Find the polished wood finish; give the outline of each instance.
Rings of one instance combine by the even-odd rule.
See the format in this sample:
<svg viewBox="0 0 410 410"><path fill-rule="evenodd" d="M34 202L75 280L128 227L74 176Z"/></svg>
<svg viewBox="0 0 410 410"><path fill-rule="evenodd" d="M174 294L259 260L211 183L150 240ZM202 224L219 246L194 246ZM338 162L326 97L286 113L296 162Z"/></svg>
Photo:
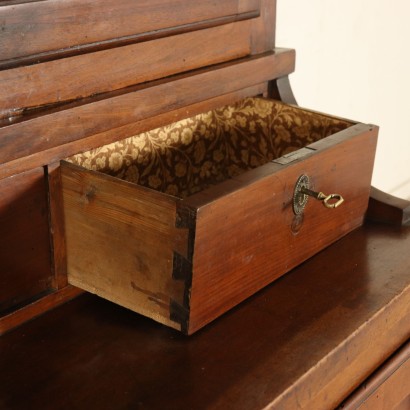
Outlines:
<svg viewBox="0 0 410 410"><path fill-rule="evenodd" d="M2 120L0 126L0 299L3 312L0 318L0 334L8 331L82 292L66 283L65 235L62 222L59 169L59 159L250 96L264 95L295 104L287 76L294 70L295 52L275 50L275 0L234 0L190 2L183 0L82 0L4 0L0 2L0 84ZM408 253L410 238L409 229L372 224L357 229L189 339L138 315L88 294L0 338L0 408L127 408L208 409L216 408L333 409L409 338L410 272ZM401 225L408 222L408 203L386 198L372 190L375 199L370 202L368 217ZM374 398L383 397L383 404L409 406L397 384L407 378L408 366L402 366L375 390L368 403L374 406ZM248 176L224 185L223 189L240 185L244 191L254 178ZM181 285L188 280L182 268L173 274ZM174 318L185 314L183 309L175 309ZM212 201L208 198L204 209L209 212ZM203 293L204 304L214 296ZM139 61L148 62L144 71ZM43 166L47 166L48 174L44 177ZM226 45L217 40L220 33ZM184 291L183 302L190 296Z"/></svg>
<svg viewBox="0 0 410 410"><path fill-rule="evenodd" d="M67 276L67 267L66 240L64 226L63 200L62 195L61 178L59 164L54 163L48 166L46 171L48 186L49 224L50 222L51 253L52 269L53 273L52 284L54 289L60 289L68 285Z"/></svg>
<svg viewBox="0 0 410 410"><path fill-rule="evenodd" d="M0 273L2 314L0 321L16 312L18 320L6 323L22 324L25 310L27 320L53 306L53 292L64 289L67 283L66 270L65 235L62 220L59 172L57 164L65 157L157 127L250 96L266 94L269 81L293 72L295 55L293 50L274 50L275 14L275 0L236 0L189 2L178 0L135 1L125 0L63 0L2 0L0 4L0 107L0 203L13 201L12 189L21 194L22 201L2 213L4 224L1 229L0 263L4 271ZM37 173L43 179L33 191L27 175ZM6 272L11 262L16 276ZM33 198L39 199L31 208Z"/></svg>
<svg viewBox="0 0 410 410"><path fill-rule="evenodd" d="M106 144L162 126L224 105L228 105L247 97L265 94L267 91L267 83L263 83L218 96L186 106L168 111L153 117L151 117L116 128L65 144L21 158L0 165L0 179L46 164L52 164L59 160L73 155L79 152L86 151L100 146Z"/></svg>
<svg viewBox="0 0 410 410"><path fill-rule="evenodd" d="M295 54L290 50L275 49L275 0L236 0L189 2L182 0L131 1L27 0L4 0L0 2L0 89L1 96L0 153L0 293L1 299L0 333L10 332L0 339L0 408L129 408L144 406L150 408L331 408L336 406L409 337L409 232L405 229L372 224L359 228L294 270L279 281L189 339L126 310L89 295L83 297L13 332L8 331L81 293L77 288L66 286L66 249L61 208L59 162L62 158L250 96L262 94L295 104L287 76L294 70ZM390 199L386 207L378 200L370 204L368 216L400 225L407 222L408 203ZM172 317L181 320L186 313L183 308L189 297L183 259L176 258L182 269L173 272L172 286L180 285ZM377 388L381 394L399 398L393 385L407 374L397 372ZM246 192L254 177L250 176L225 184L221 189L239 186ZM204 303L211 303L215 293L201 295ZM271 164L275 168L287 168L282 164Z"/></svg>
<svg viewBox="0 0 410 410"><path fill-rule="evenodd" d="M0 242L0 312L5 314L27 302L34 300L50 291L52 284L52 277L50 256L47 196L44 169L40 167L24 173L0 180L0 225L1 229Z"/></svg>
<svg viewBox="0 0 410 410"><path fill-rule="evenodd" d="M189 334L193 333L223 313L339 238L362 224L367 206L377 138L377 127L357 124L312 144L298 155L278 159L259 168L247 172L182 200L99 173L63 162L61 166L69 283L99 295ZM317 189L326 192L341 192L346 199L342 207L331 211L313 200L308 204L302 220L294 215L292 208L293 189L299 176L307 172ZM182 272L175 272L176 266L182 266Z"/></svg>
<svg viewBox="0 0 410 410"><path fill-rule="evenodd" d="M410 408L410 340L391 357L368 379L340 406L339 410L406 410Z"/></svg>
<svg viewBox="0 0 410 410"><path fill-rule="evenodd" d="M170 78L128 88L117 95L114 91L111 96L106 95L64 107L64 109L47 111L41 115L37 113L33 118L9 124L0 127L0 162L4 163L97 134L115 128L206 100L265 82L272 78L286 75L294 70L295 55L293 50L280 49L273 52L234 61L199 70L189 75L183 74Z"/></svg>
<svg viewBox="0 0 410 410"><path fill-rule="evenodd" d="M387 380L357 409L359 410L408 410L410 406L410 361L407 361L399 370Z"/></svg>
<svg viewBox="0 0 410 410"><path fill-rule="evenodd" d="M246 56L251 52L250 36L251 21L235 23L126 46L72 57L18 68L0 71L0 118L18 117L44 107L49 108L89 96L112 91L205 66L219 63Z"/></svg>
<svg viewBox="0 0 410 410"><path fill-rule="evenodd" d="M189 333L194 332L216 317L344 235L362 224L367 205L377 138L377 127L359 124L310 145L309 153L287 164L279 163L281 159L241 175L220 185L215 192L210 189L189 198L183 203L197 214L193 255L192 285L190 303ZM342 193L346 200L338 209L328 210L318 201L310 200L305 210L302 220L295 216L292 209L293 193L297 178L306 173L311 179L317 191ZM364 149L368 154L363 157Z"/></svg>
<svg viewBox="0 0 410 410"><path fill-rule="evenodd" d="M252 54L262 53L275 48L276 7L276 0L260 0L260 16L256 19L251 20L253 26L251 36Z"/></svg>
<svg viewBox="0 0 410 410"><path fill-rule="evenodd" d="M0 338L0 402L5 408L24 409L28 407L49 409L98 408L201 409L333 409L410 337L410 260L407 255L410 244L410 228L392 228L385 225L367 224L343 238L197 333L188 338L132 312L90 295L83 296Z"/></svg>
<svg viewBox="0 0 410 410"><path fill-rule="evenodd" d="M47 183L43 166L24 173L0 180L0 225L1 229L0 244L0 335L83 292L78 289L64 286L68 283L63 271L56 272L55 268L58 264L58 258L52 259L49 233L51 224L54 234L59 233L59 226L54 225L56 221L54 217L49 220L49 207L47 195ZM58 288L63 288L61 292L55 292ZM62 242L61 236L58 241ZM60 247L59 252L63 251Z"/></svg>
<svg viewBox="0 0 410 410"><path fill-rule="evenodd" d="M48 294L30 303L24 305L20 308L18 308L0 317L0 336L9 331L19 326L28 321L33 319L47 311L52 309L78 296L84 292L83 290L70 286L66 286L61 289ZM28 279L26 283L31 283ZM3 404L0 400L0 406Z"/></svg>
<svg viewBox="0 0 410 410"><path fill-rule="evenodd" d="M41 1L11 5L0 5L0 30L2 34L0 42L2 60L13 60L30 55L36 55L36 59L41 59L43 53L73 48L78 52L84 49L89 50L91 45L111 46L124 37L135 41L139 39L138 35L148 32L154 32L158 36L160 30L165 30L164 36L172 34L168 29L200 22L259 10L259 0L226 0L219 2L212 0L204 0L200 2L187 2L179 0L158 0L154 2L149 0L101 0L97 2L90 0L67 0L63 2L55 0L51 1Z"/></svg>
<svg viewBox="0 0 410 410"><path fill-rule="evenodd" d="M410 201L395 197L372 187L371 192L371 197L367 212L367 218L374 221L386 223L399 226L402 225L410 225Z"/></svg>

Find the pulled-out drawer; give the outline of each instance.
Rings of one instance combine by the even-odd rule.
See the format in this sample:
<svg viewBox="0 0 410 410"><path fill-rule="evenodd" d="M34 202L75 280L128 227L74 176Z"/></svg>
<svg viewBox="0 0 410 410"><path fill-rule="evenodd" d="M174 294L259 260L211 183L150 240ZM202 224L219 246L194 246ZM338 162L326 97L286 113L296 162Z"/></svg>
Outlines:
<svg viewBox="0 0 410 410"><path fill-rule="evenodd" d="M377 127L336 118L261 98L248 98L232 106L221 108L72 157L61 163L61 168L67 254L68 279L70 283L189 334L194 332L243 300L361 224L367 207L377 136ZM323 191L319 199L309 197Z"/></svg>

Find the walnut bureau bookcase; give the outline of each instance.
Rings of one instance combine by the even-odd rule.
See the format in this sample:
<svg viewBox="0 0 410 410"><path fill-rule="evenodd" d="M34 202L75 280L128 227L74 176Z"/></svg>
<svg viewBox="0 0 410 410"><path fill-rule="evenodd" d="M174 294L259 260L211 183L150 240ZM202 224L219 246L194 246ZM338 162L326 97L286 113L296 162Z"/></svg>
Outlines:
<svg viewBox="0 0 410 410"><path fill-rule="evenodd" d="M185 1L179 0L86 0L0 1L0 329L5 345L24 328L48 319L46 314L28 325L24 323L88 291L189 335L207 326L219 327L241 313L249 303L209 325L215 319L305 261L296 271L306 273L294 293L301 295L316 283L309 269L336 270L341 290L353 278L342 278L343 269L349 272L353 241L364 244L377 242L378 235L394 238L403 250L409 241L405 226L409 218L409 203L386 195L370 187L378 127L298 108L287 78L295 69L295 51L275 46L276 1L262 0ZM368 312L344 325L360 328L365 317L375 325L362 334L355 356L358 361L376 331L382 351L363 359L363 366L340 368L335 378L326 400L318 392L315 396L322 409L339 404L391 355L398 351L373 384L374 389L345 403L353 407L370 399L371 393L390 386L379 381L404 379L408 349L396 350L408 339L410 328L406 303L410 282L403 253L390 263L398 270L389 276L396 289L396 315L391 322L390 339L381 329L380 320L393 298L379 298ZM87 294L54 312L70 312L70 306L105 303ZM276 295L290 283L294 270L264 293ZM296 308L290 300L270 307L279 315ZM389 258L384 252L377 270L389 272ZM335 368L340 367L340 352L332 349ZM404 393L395 399L401 406L407 399ZM201 330L194 338L206 338L207 330ZM131 314L111 305L117 314ZM396 226L371 227L386 222ZM327 280L316 277L325 289ZM162 332L173 332L153 323ZM333 254L339 258L328 267ZM273 326L272 332L280 332L280 326Z"/></svg>

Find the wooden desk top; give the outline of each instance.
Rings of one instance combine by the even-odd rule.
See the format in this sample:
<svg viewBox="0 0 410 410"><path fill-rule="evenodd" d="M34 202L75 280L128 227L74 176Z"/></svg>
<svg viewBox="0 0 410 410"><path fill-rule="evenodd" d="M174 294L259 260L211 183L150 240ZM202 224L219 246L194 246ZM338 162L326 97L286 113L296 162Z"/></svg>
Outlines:
<svg viewBox="0 0 410 410"><path fill-rule="evenodd" d="M275 409L332 409L410 336L410 229L367 224L333 245L191 337L183 336L150 320L91 295L84 295L3 336L0 340L0 408L15 409L25 408L62 409L94 408L105 409L260 409L268 407Z"/></svg>

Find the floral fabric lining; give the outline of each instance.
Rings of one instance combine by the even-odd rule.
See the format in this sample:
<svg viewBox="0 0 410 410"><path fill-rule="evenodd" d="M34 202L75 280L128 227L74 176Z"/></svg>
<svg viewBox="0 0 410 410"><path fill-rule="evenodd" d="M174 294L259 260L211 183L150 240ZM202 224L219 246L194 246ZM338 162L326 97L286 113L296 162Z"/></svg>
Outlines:
<svg viewBox="0 0 410 410"><path fill-rule="evenodd" d="M247 98L233 105L214 110L107 145L71 157L66 160L89 169L98 171L172 195L183 198L224 180L234 177L250 169L255 168L283 155L326 137L350 126L350 122L307 111L278 102L259 98Z"/></svg>

